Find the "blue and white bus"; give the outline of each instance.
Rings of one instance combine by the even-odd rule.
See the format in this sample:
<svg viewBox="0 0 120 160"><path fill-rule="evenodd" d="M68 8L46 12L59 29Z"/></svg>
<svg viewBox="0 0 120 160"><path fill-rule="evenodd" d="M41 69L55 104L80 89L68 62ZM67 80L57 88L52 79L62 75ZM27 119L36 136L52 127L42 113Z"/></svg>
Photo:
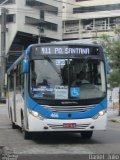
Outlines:
<svg viewBox="0 0 120 160"><path fill-rule="evenodd" d="M52 132L56 131L67 132L80 132L83 138L91 138L94 130L105 130L107 122L107 101L106 72L104 52L101 46L93 44L71 43L61 43L57 42L57 43L36 44L30 45L18 59L14 63L7 71L8 77L8 104L9 116L12 123L12 128L18 126L22 128L23 134L25 139L30 138L30 132Z"/></svg>

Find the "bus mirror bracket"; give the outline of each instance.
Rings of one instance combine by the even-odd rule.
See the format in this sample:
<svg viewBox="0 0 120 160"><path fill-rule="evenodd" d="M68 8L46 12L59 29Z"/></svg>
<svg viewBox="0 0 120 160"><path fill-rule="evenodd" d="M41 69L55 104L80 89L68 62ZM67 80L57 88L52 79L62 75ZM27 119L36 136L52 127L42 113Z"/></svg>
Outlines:
<svg viewBox="0 0 120 160"><path fill-rule="evenodd" d="M22 73L28 73L28 65L29 67L28 60L26 59L24 59L22 63Z"/></svg>

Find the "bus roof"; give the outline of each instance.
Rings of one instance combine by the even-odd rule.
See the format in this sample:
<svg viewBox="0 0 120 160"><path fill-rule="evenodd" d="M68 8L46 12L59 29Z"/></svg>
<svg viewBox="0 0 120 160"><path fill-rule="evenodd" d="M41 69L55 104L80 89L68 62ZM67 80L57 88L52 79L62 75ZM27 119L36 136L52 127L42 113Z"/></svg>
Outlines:
<svg viewBox="0 0 120 160"><path fill-rule="evenodd" d="M98 44L90 43L84 43L77 41L60 41L56 42L46 43L37 44L33 44L29 47L40 46L47 46L60 45L76 45L87 46L98 47L102 47Z"/></svg>
<svg viewBox="0 0 120 160"><path fill-rule="evenodd" d="M9 74L11 70L15 68L19 62L23 59L24 56L29 54L29 52L32 48L46 46L47 47L48 46L52 46L50 47L55 46L75 46L90 47L96 47L100 48L98 47L102 48L100 45L91 43L84 43L81 41L82 42L78 41L58 41L60 42L45 43L37 44L33 44L27 47L27 48L22 54L11 66L7 71L8 75Z"/></svg>

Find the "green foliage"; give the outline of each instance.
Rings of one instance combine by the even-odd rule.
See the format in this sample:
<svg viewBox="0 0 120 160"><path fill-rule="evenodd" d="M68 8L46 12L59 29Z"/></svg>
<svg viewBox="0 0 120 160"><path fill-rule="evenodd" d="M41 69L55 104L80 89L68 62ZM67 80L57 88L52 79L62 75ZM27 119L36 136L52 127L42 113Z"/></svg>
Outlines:
<svg viewBox="0 0 120 160"><path fill-rule="evenodd" d="M111 88L117 87L120 86L120 72L118 71L115 71L111 72L111 73L109 77L109 81Z"/></svg>
<svg viewBox="0 0 120 160"><path fill-rule="evenodd" d="M114 38L110 38L108 35L104 34L101 36L101 40L100 44L104 47L107 52L107 56L110 62L110 64L112 71L110 74L109 78L109 82L111 87L116 87L120 86L120 25L119 27L115 29L114 34L115 32L115 36Z"/></svg>

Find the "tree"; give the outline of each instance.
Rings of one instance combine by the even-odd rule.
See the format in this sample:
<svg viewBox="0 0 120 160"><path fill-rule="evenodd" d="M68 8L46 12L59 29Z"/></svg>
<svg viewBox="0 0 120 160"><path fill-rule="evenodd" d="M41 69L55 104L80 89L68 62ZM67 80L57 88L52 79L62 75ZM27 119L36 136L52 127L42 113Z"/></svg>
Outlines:
<svg viewBox="0 0 120 160"><path fill-rule="evenodd" d="M111 73L109 77L109 81L111 88L117 87L120 86L120 72L118 71L115 71L111 72Z"/></svg>
<svg viewBox="0 0 120 160"><path fill-rule="evenodd" d="M101 38L100 44L104 47L107 53L106 54L108 55L106 55L108 58L108 60L110 63L111 70L108 81L110 84L111 88L116 87L120 87L120 26L116 28L114 32L115 32L115 34L114 39L112 36L112 38L109 36L105 34L102 35Z"/></svg>
<svg viewBox="0 0 120 160"><path fill-rule="evenodd" d="M114 38L110 38L109 36L104 34L103 36L102 34L101 40L101 44L106 50L108 54L107 56L110 62L111 67L111 71L109 76L108 81L110 84L110 88L119 87L119 114L118 114L120 117L120 26L119 26L115 29L114 33L115 31L115 35Z"/></svg>

